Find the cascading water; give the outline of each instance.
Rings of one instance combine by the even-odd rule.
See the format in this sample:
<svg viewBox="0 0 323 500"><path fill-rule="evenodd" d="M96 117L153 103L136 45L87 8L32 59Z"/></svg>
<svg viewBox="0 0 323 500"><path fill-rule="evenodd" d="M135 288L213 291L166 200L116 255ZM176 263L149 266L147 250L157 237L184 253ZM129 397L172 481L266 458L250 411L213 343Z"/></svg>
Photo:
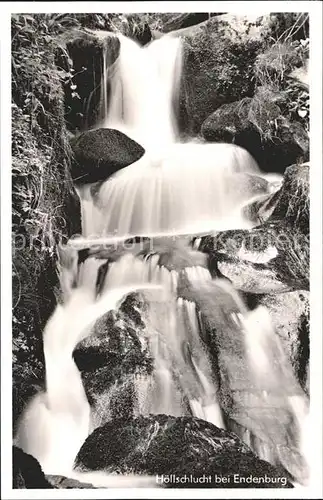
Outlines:
<svg viewBox="0 0 323 500"><path fill-rule="evenodd" d="M156 155L173 142L177 132L175 119L172 108L172 98L177 93L180 74L181 54L180 39L165 37L142 49L133 41L120 35L120 56L111 68L104 67L101 104L102 126L110 128L117 128L137 141ZM110 82L110 89L111 97L109 107L107 103L106 91L108 78Z"/></svg>
<svg viewBox="0 0 323 500"><path fill-rule="evenodd" d="M46 365L46 392L33 400L22 418L16 438L17 444L37 458L46 472L74 477L73 462L79 448L91 430L90 411L79 373L72 359L72 351L79 340L90 333L94 321L110 309L115 309L126 294L134 290L145 289L148 305L145 320L150 349L154 362L154 372L148 380L137 377L136 388L141 414L162 413L176 416L190 414L209 421L220 427L237 423L237 433L263 458L282 465L298 481L304 481L304 467L299 464L299 422L306 414L306 400L279 345L266 311L262 308L250 313L230 284L213 279L203 263L203 256L191 248L172 262L172 251L177 248L176 240L164 253L165 265L161 264L161 251L158 247L147 251L125 249L110 259L112 241L124 242L125 237L186 235L247 226L240 209L252 195L235 188L241 173L261 173L249 153L234 145L224 144L179 143L171 102L179 87L181 62L181 39L165 36L141 49L135 42L120 36L121 47L119 58L111 69L104 65L102 81L102 121L97 125L119 129L143 145L147 151L139 161L120 171L104 182L94 195L91 185L78 187L81 203L83 238L78 243L82 248L108 243L104 252L109 264L102 291L96 297L98 266L103 260L87 259L80 276L76 258L62 263L61 284L65 297L64 305L58 307L43 333ZM218 370L214 370L207 343L202 340L202 316L211 325L218 354ZM91 476L95 484L111 485L108 480ZM252 401L259 403L259 413L247 414L253 411ZM111 98L108 106L106 90L109 81ZM276 415L277 405L276 396L283 409ZM231 415L227 406L227 400L232 402ZM287 455L291 449L295 452L291 460ZM63 462L60 445L66 452Z"/></svg>
<svg viewBox="0 0 323 500"><path fill-rule="evenodd" d="M232 185L240 182L237 173L260 173L256 163L246 150L231 144L203 144L198 141L179 144L172 104L178 92L181 69L181 39L166 36L141 49L134 41L121 37L120 56L111 68L104 67L102 79L101 126L119 129L143 145L147 151L139 161L121 170L104 182L95 196L88 185L78 189L82 204L82 227L84 236L128 236L209 232L215 230L246 227L247 223L241 213L241 207L250 197L250 193L232 189ZM108 107L105 89L109 80L111 99Z"/></svg>
<svg viewBox="0 0 323 500"><path fill-rule="evenodd" d="M257 165L247 152L237 146L225 144L173 144L167 148L163 158L151 160L149 151L137 162L123 169L106 181L95 196L91 195L88 185L81 189L83 227L87 236L116 235L126 237L144 235L177 234L191 234L233 228L249 227L241 214L242 203L251 196L247 193L234 192L232 185L236 182L235 175L244 172L257 172ZM91 211L84 205L91 205Z"/></svg>

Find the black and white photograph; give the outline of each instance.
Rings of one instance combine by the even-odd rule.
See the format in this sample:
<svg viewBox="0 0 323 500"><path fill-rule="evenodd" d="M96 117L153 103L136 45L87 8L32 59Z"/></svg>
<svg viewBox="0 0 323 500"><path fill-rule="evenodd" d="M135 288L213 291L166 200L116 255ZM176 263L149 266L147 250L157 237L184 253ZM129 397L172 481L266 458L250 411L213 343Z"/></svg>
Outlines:
<svg viewBox="0 0 323 500"><path fill-rule="evenodd" d="M222 498L320 498L322 492L322 183L322 2L92 2L4 2L7 9L1 22L1 157L2 463L3 498Z"/></svg>

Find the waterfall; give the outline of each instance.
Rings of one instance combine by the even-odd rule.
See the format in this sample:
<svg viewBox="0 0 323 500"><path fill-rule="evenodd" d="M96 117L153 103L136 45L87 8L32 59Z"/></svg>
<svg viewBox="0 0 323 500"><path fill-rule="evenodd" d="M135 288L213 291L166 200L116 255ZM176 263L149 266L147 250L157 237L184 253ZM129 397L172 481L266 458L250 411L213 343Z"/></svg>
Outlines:
<svg viewBox="0 0 323 500"><path fill-rule="evenodd" d="M248 189L244 192L232 189L232 184L239 181L236 174L247 173L259 173L259 168L249 153L243 149L232 144L206 144L196 141L183 144L179 142L175 122L173 103L179 91L182 49L180 38L165 36L143 48L127 38L120 36L120 56L110 69L104 66L102 79L101 114L101 126L115 128L127 134L145 147L146 153L139 161L121 170L104 182L96 194L92 195L89 185L79 188L82 208L82 230L86 237L116 235L125 237L143 235L177 234L207 232L218 230L249 227L240 209L251 196ZM110 105L107 104L106 86L109 79L110 85Z"/></svg>
<svg viewBox="0 0 323 500"><path fill-rule="evenodd" d="M193 144L174 144L166 149L163 158L152 160L148 152L137 162L123 169L104 182L95 196L91 195L87 186L79 188L82 204L82 223L85 236L116 235L126 237L145 235L197 234L203 232L248 227L248 223L244 220L241 211L242 204L250 196L248 192L234 192L231 187L237 174L244 172L254 173L258 171L255 162L247 152L237 146L226 144ZM91 209L86 208L90 205Z"/></svg>
<svg viewBox="0 0 323 500"><path fill-rule="evenodd" d="M120 54L112 68L104 67L102 78L101 110L102 126L110 128L117 128L156 154L175 141L177 135L176 122L173 112L172 101L177 95L181 69L181 44L180 39L165 37L150 44L142 49L136 42L120 35ZM108 77L110 76L110 105L107 104L106 90ZM104 61L108 60L105 55Z"/></svg>
<svg viewBox="0 0 323 500"><path fill-rule="evenodd" d="M244 150L232 144L203 144L197 140L181 143L176 128L172 103L179 89L182 57L181 39L165 36L143 48L121 35L120 56L111 68L104 63L101 92L101 126L119 129L143 145L147 153L138 161L114 174L93 192L92 185L78 186L81 201L82 239L64 251L60 261L60 278L64 304L58 305L44 332L44 349L46 365L46 391L33 399L22 417L16 438L17 444L38 459L46 473L76 476L73 461L81 445L95 424L90 419L91 410L72 353L77 343L90 334L95 321L109 310L117 310L124 297L132 291L143 290L148 306L143 318L154 369L149 377L135 376L135 386L140 414L194 415L223 428L235 429L242 439L262 458L284 467L298 481L303 481L305 467L299 449L301 426L307 412L307 401L295 378L265 309L250 312L231 284L211 277L203 255L188 245L181 246L176 239L179 235L195 235L248 226L241 213L241 208L251 197L251 192L235 189L242 173L262 175L253 158ZM128 249L124 239L139 236L158 237L149 250ZM93 256L80 265L77 259L77 246L92 249ZM108 264L101 291L97 291L98 269L104 259ZM207 326L212 336L213 353L204 335ZM108 104L106 90L109 82L111 99ZM115 242L120 243L121 251L112 250ZM72 252L72 257L64 258L64 252ZM111 484L101 477L99 484ZM254 411L253 402L259 405L258 412ZM91 476L97 485L96 475Z"/></svg>

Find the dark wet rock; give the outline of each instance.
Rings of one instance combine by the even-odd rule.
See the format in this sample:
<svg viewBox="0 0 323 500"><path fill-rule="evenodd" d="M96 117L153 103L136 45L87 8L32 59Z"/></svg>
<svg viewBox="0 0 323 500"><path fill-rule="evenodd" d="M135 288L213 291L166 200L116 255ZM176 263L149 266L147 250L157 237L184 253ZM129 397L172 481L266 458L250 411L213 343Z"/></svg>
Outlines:
<svg viewBox="0 0 323 500"><path fill-rule="evenodd" d="M205 119L218 108L224 104L240 100L254 95L255 87L253 68L257 55L263 51L266 45L266 38L271 34L275 20L275 16L271 15L260 17L237 16L230 14L224 14L179 33L184 38L182 79L180 93L179 125L182 133L190 135L197 135Z"/></svg>
<svg viewBox="0 0 323 500"><path fill-rule="evenodd" d="M107 67L113 64L119 55L120 43L119 39L114 35L106 31L93 31L84 29L69 31L63 34L61 42L66 46L67 53L66 57L61 55L57 61L57 65L64 70L69 70L68 56L71 60L73 65L73 76L70 81L67 81L64 87L65 97L65 117L68 128L73 132L84 130L92 126L96 123L99 116L99 112L100 94L101 90L100 86L103 67L103 58L105 53ZM108 98L110 90L108 85L107 93Z"/></svg>
<svg viewBox="0 0 323 500"><path fill-rule="evenodd" d="M217 15L221 15L219 13L215 14L216 13L204 13L201 12L197 13L183 13L175 14L169 19L163 23L161 29L163 33L168 33L174 31L184 29L193 26L197 25Z"/></svg>
<svg viewBox="0 0 323 500"><path fill-rule="evenodd" d="M274 126L274 120L278 118L281 114L279 106L273 101L264 101L263 105L256 109L257 101L252 97L247 97L242 100L224 104L210 115L203 123L201 129L203 137L208 141L215 142L234 142L240 145L246 149L248 149L249 142L256 138L258 143L260 139L260 133L259 128L269 135L271 131L270 125ZM254 126L256 122L258 127Z"/></svg>
<svg viewBox="0 0 323 500"><path fill-rule="evenodd" d="M253 293L276 293L295 290L309 290L309 241L306 235L289 227L285 221L272 222L268 221L261 225L249 230L232 230L221 232L214 236L203 237L200 244L199 249L208 254L210 271L215 275L223 276L229 279L237 289Z"/></svg>
<svg viewBox="0 0 323 500"><path fill-rule="evenodd" d="M293 291L295 292L271 295L266 295L260 298L258 304L263 305L269 310L270 316L276 331L279 336L292 364L296 376L302 388L308 393L309 389L309 351L310 347L309 328L309 292L301 291Z"/></svg>
<svg viewBox="0 0 323 500"><path fill-rule="evenodd" d="M13 455L13 489L50 489L54 487L47 481L39 463L34 457L24 452L19 448L14 445L12 449Z"/></svg>
<svg viewBox="0 0 323 500"><path fill-rule="evenodd" d="M74 157L74 161L72 167L72 176L75 183L83 184L92 183L105 180L114 173L127 166L139 160L143 155L145 151L140 145L118 130L105 128L86 131L82 133L71 141Z"/></svg>
<svg viewBox="0 0 323 500"><path fill-rule="evenodd" d="M76 459L76 469L83 471L103 470L125 474L132 473L164 476L169 475L194 477L195 481L178 484L164 483L166 487L221 487L225 485L214 482L215 475L228 477L225 487L279 487L283 486L273 482L281 475L273 466L257 458L246 445L241 442L238 437L205 421L189 417L175 417L163 415L149 416L132 419L119 419L108 423L94 431L87 439L80 450ZM242 479L252 475L256 477L268 477L273 478L271 484L258 484L234 483L234 474L238 474ZM201 478L212 477L206 481ZM284 487L292 487L289 483Z"/></svg>
<svg viewBox="0 0 323 500"><path fill-rule="evenodd" d="M129 294L118 311L110 312L103 316L96 322L91 335L78 344L73 354L76 364L81 372L83 382L87 396L92 407L95 422L99 425L112 418L116 418L122 415L132 416L136 410L137 404L136 381L137 376L145 377L152 372L152 361L145 332L145 324L142 318L145 307L145 300L138 294Z"/></svg>
<svg viewBox="0 0 323 500"><path fill-rule="evenodd" d="M51 484L53 488L58 489L93 489L95 488L92 484L88 483L84 483L74 479L69 478L64 476L50 475L46 475L46 477L47 481Z"/></svg>
<svg viewBox="0 0 323 500"><path fill-rule="evenodd" d="M149 23L145 23L142 30L141 29L140 33L136 34L135 40L141 45L143 46L146 45L152 41L152 33L148 24Z"/></svg>
<svg viewBox="0 0 323 500"><path fill-rule="evenodd" d="M246 149L255 159L262 170L272 172L284 172L285 168L299 160L307 161L309 153L309 139L308 134L299 122L290 122L288 118L284 117L279 106L281 99L272 93L258 91L254 97L223 105L211 114L204 122L201 129L203 137L208 141L217 142L232 142Z"/></svg>

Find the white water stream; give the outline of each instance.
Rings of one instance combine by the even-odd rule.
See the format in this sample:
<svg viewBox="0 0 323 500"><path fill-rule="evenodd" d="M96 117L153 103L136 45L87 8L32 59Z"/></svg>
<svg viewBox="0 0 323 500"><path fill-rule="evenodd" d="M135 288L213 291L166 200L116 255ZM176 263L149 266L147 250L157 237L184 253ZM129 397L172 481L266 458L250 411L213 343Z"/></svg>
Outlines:
<svg viewBox="0 0 323 500"><path fill-rule="evenodd" d="M104 67L102 82L102 120L99 126L117 128L142 144L147 151L139 161L120 171L104 182L94 196L89 185L78 188L81 202L83 243L93 238L116 238L121 242L125 237L159 235L194 234L249 226L240 213L241 206L253 195L234 188L238 173L259 173L259 169L250 155L240 147L226 144L179 143L173 108L180 80L182 53L180 39L164 36L143 49L122 36L120 56L112 68ZM191 414L225 428L219 392L219 382L213 370L208 349L201 339L197 310L194 302L178 296L178 272L159 265L159 255L141 257L127 253L109 267L101 295L97 296L95 290L99 262L93 258L87 259L79 271L75 257L62 263L60 278L65 302L58 306L44 331L44 349L46 365L46 392L35 397L25 411L16 436L16 444L37 458L46 473L81 478L73 469L74 460L81 445L91 431L91 412L72 353L77 343L90 333L94 322L106 312L117 308L126 294L138 290L150 291L146 324L155 369L151 381L138 382L137 389L143 413L179 415ZM242 303L238 306L238 332L247 352L245 359L248 376L267 391L275 391L278 383L290 380L283 371L277 373L273 368L278 358L289 364L282 355L266 311L260 310L250 315ZM197 291L213 282L208 270L198 265L186 270L189 285ZM115 486L115 480L99 474L90 478L98 486ZM305 405L291 404L289 410L302 422L307 410ZM235 380L229 357L222 356L228 380ZM153 485L151 478L130 478L133 486ZM281 387L281 395L284 404L291 395L289 389ZM218 301L214 309L220 312L214 323L220 325L220 316L225 314ZM111 84L111 100L108 104L106 89ZM224 288L224 292L236 298L236 291ZM227 333L225 329L221 333L224 344ZM283 464L289 470L288 460L285 456ZM71 286L76 279L76 287Z"/></svg>

